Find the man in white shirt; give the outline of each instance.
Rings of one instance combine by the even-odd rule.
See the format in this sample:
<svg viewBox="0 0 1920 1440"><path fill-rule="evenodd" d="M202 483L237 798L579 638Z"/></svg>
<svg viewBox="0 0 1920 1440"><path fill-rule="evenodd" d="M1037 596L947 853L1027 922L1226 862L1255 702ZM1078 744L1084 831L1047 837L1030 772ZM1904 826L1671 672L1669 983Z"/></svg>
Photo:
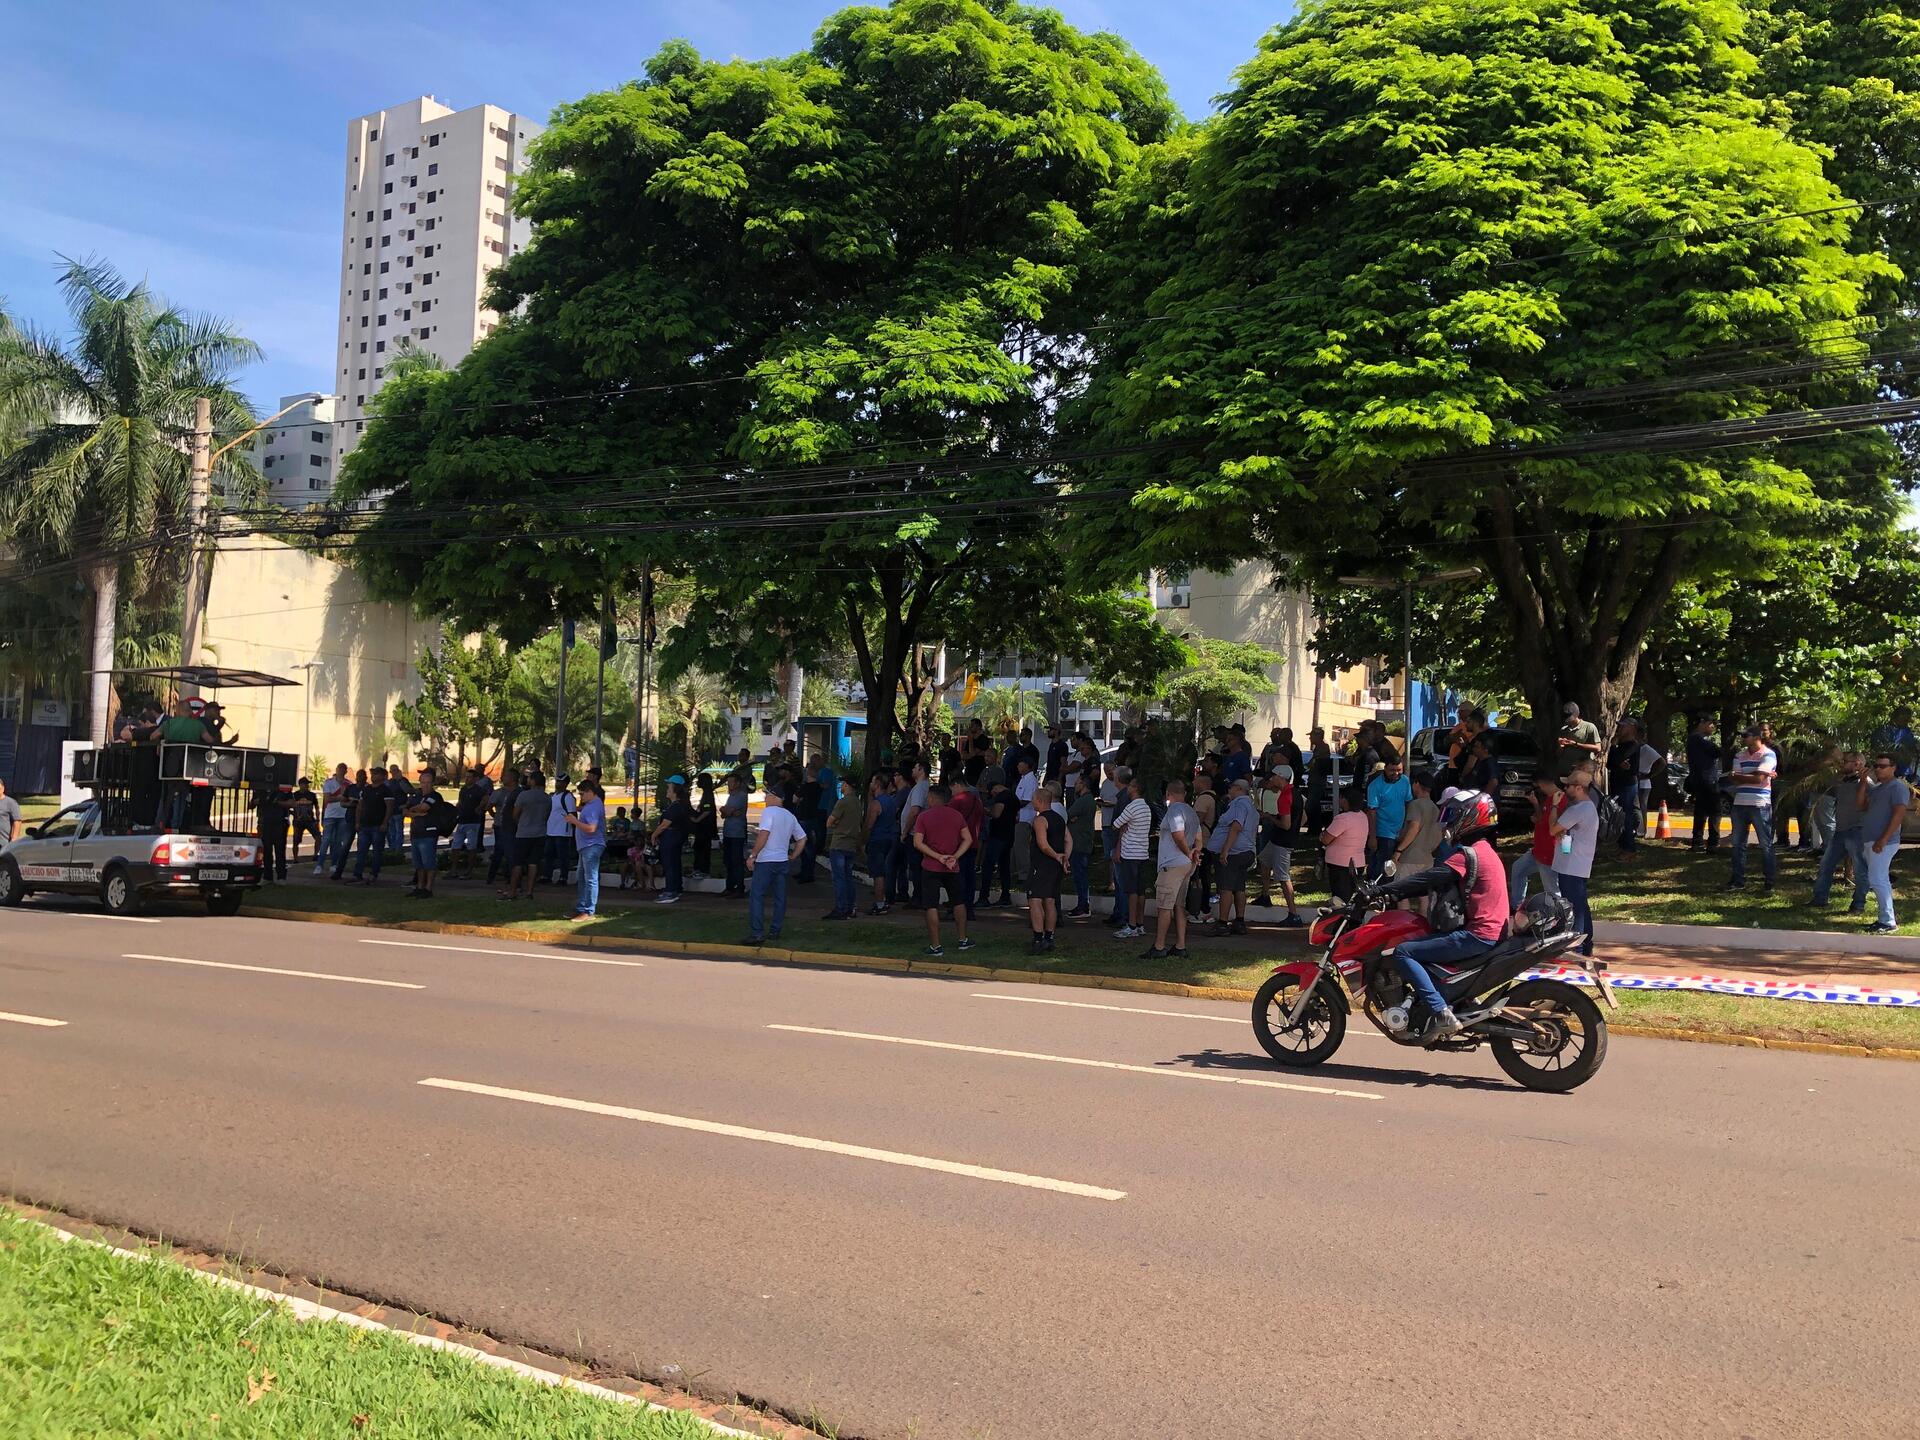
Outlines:
<svg viewBox="0 0 1920 1440"><path fill-rule="evenodd" d="M1018 777L1014 787L1015 796L1019 802L1012 851L1012 868L1016 883L1024 885L1030 874L1034 817L1034 801L1039 780L1024 753L1017 761Z"/></svg>
<svg viewBox="0 0 1920 1440"><path fill-rule="evenodd" d="M322 814L323 834L313 871L315 877L324 874L330 860L340 860L350 842L347 808L345 802L349 782L347 765L341 761L333 774L327 777L322 786L323 804Z"/></svg>
<svg viewBox="0 0 1920 1440"><path fill-rule="evenodd" d="M1763 893L1772 894L1777 876L1772 819L1772 787L1778 771L1778 756L1765 742L1763 728L1757 725L1747 727L1744 748L1735 754L1730 769L1734 784L1732 803L1733 846L1731 876L1727 890L1745 889L1748 830L1756 834L1761 848L1764 877Z"/></svg>
<svg viewBox="0 0 1920 1440"><path fill-rule="evenodd" d="M1168 780L1165 789L1165 808L1161 821L1155 894L1157 909L1155 942L1140 958L1185 960L1188 920L1185 904L1187 890L1200 853L1200 822L1196 811L1186 803L1186 788L1182 780ZM1174 945L1170 952L1167 946L1170 925L1173 931Z"/></svg>
<svg viewBox="0 0 1920 1440"><path fill-rule="evenodd" d="M807 843L805 827L783 804L778 792L768 788L747 866L750 875L748 944L756 946L779 938L785 917L788 875L791 863L803 852ZM770 930L764 923L767 894L772 893L773 907Z"/></svg>
<svg viewBox="0 0 1920 1440"><path fill-rule="evenodd" d="M1152 816L1150 807L1144 799L1141 780L1136 776L1129 780L1127 801L1116 818L1115 827L1118 837L1118 853L1115 858L1116 910L1123 900L1127 911L1124 922L1114 933L1116 940L1144 937L1145 888L1148 881Z"/></svg>

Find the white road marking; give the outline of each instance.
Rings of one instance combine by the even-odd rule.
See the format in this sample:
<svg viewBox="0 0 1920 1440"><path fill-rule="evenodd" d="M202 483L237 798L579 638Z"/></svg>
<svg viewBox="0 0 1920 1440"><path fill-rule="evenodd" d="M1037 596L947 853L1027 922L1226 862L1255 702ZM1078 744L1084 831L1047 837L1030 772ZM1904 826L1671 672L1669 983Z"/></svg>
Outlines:
<svg viewBox="0 0 1920 1440"><path fill-rule="evenodd" d="M1018 996L972 991L972 998L1077 1008L1222 1023L1248 1028L1250 1021L1236 1017L1207 1015L1195 1012L1175 1011L1148 1008L1062 1000L1039 997ZM1372 1031L1349 1025L1348 1038L1386 1038Z"/></svg>
<svg viewBox="0 0 1920 1440"><path fill-rule="evenodd" d="M258 966L193 958L131 953L124 954L122 958L295 977L309 978L390 988L425 990L425 985L364 977L272 967Z"/></svg>
<svg viewBox="0 0 1920 1440"><path fill-rule="evenodd" d="M568 1097L440 1078L427 1078L417 1082L423 1086L506 1099L709 1134L749 1140L872 1161L1096 1199L1116 1201L1126 1197L1124 1191L925 1156L595 1102Z"/></svg>
<svg viewBox="0 0 1920 1440"><path fill-rule="evenodd" d="M963 1044L805 1026L770 1024L767 1028L778 1031L864 1040L965 1053L1031 1060L1157 1076L1260 1087L1367 1100L1385 1099L1384 1094L1218 1073L1200 1069L1160 1067Z"/></svg>
<svg viewBox="0 0 1920 1440"><path fill-rule="evenodd" d="M83 911L63 910L35 907L29 913L44 915L62 915L74 918L82 918L130 923L155 924L163 923L159 917L115 915L100 911Z"/></svg>
<svg viewBox="0 0 1920 1440"><path fill-rule="evenodd" d="M359 943L372 945L523 958L560 959L580 963L622 967L644 968L644 962L611 958L579 955L559 950L539 951L504 950L491 948L362 938Z"/></svg>
<svg viewBox="0 0 1920 1440"><path fill-rule="evenodd" d="M0 1022L10 1022L33 1026L52 1028L64 1027L69 1023L61 1020L16 1013L0 1011Z"/></svg>

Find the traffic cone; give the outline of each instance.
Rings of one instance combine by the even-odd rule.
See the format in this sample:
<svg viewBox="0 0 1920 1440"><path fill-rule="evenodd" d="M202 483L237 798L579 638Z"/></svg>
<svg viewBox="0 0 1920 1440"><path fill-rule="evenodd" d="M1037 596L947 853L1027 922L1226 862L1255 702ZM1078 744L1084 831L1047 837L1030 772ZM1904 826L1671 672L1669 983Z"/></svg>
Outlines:
<svg viewBox="0 0 1920 1440"><path fill-rule="evenodd" d="M1654 838L1658 840L1671 840L1673 835L1667 802L1663 800L1660 806Z"/></svg>

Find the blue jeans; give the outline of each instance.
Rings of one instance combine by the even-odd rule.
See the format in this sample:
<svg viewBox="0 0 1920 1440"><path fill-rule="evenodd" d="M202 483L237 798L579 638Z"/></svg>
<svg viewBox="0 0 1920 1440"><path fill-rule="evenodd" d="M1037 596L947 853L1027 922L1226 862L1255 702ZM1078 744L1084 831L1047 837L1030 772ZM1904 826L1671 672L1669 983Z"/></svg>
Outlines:
<svg viewBox="0 0 1920 1440"><path fill-rule="evenodd" d="M1855 828L1844 832L1836 831L1827 836L1812 897L1817 906L1828 902L1840 859L1843 855L1850 859L1853 871L1854 891L1850 909L1863 912L1869 887L1866 859L1867 845L1863 830Z"/></svg>
<svg viewBox="0 0 1920 1440"><path fill-rule="evenodd" d="M1891 871L1892 863L1900 848L1899 839L1890 840L1878 854L1873 849L1871 842L1866 843L1864 858L1868 884L1877 899L1877 924L1889 927L1895 925Z"/></svg>
<svg viewBox="0 0 1920 1440"><path fill-rule="evenodd" d="M1395 950L1393 957L1396 967L1432 1016L1450 1007L1426 968L1426 963L1445 963L1464 959L1483 953L1492 947L1492 943L1461 929L1446 934L1404 943Z"/></svg>
<svg viewBox="0 0 1920 1440"><path fill-rule="evenodd" d="M684 842L680 835L670 828L662 837L659 846L663 872L663 894L681 895L683 887L683 863ZM583 850L581 864L585 865L585 854Z"/></svg>
<svg viewBox="0 0 1920 1440"><path fill-rule="evenodd" d="M517 862L514 834L496 830L493 847L488 866L487 879L490 884L504 870L510 881Z"/></svg>
<svg viewBox="0 0 1920 1440"><path fill-rule="evenodd" d="M1397 833L1391 836L1378 835L1369 846L1368 855L1367 874L1370 879L1379 879L1383 873L1384 865L1392 856L1398 838Z"/></svg>
<svg viewBox="0 0 1920 1440"><path fill-rule="evenodd" d="M749 935L756 943L764 938L778 939L785 918L789 861L762 861L757 862L752 872L749 895ZM765 903L770 892L773 906L770 931L764 925Z"/></svg>
<svg viewBox="0 0 1920 1440"><path fill-rule="evenodd" d="M1759 841L1766 884L1770 887L1775 883L1777 872L1771 805L1737 805L1732 806L1732 859L1731 882L1737 886L1745 884L1748 833L1750 829Z"/></svg>
<svg viewBox="0 0 1920 1440"><path fill-rule="evenodd" d="M370 862L372 879L378 880L384 862L385 844L385 824L360 826L357 832L358 853L355 861L353 878L357 881L364 879ZM346 857L344 850L336 864L335 874L341 873Z"/></svg>
<svg viewBox="0 0 1920 1440"><path fill-rule="evenodd" d="M850 851L837 849L829 852L829 862L832 880L834 900L833 909L835 914L848 918L856 913L857 901L853 873L854 854Z"/></svg>
<svg viewBox="0 0 1920 1440"><path fill-rule="evenodd" d="M557 875L558 882L564 884L568 879L574 862L576 851L575 843L570 835L556 836L548 835L545 839L544 861L540 876L544 880Z"/></svg>
<svg viewBox="0 0 1920 1440"><path fill-rule="evenodd" d="M1590 956L1593 952L1593 921L1589 901L1589 877L1560 874L1557 878L1560 893L1572 907L1574 928L1585 936L1579 948L1581 954Z"/></svg>
<svg viewBox="0 0 1920 1440"><path fill-rule="evenodd" d="M803 826L808 842L800 858L798 878L803 881L813 881L816 855L824 850L825 832L822 817L817 816Z"/></svg>
<svg viewBox="0 0 1920 1440"><path fill-rule="evenodd" d="M344 856L351 843L351 833L348 820L342 817L324 821L321 845L315 861L316 868L323 868L329 859L336 862Z"/></svg>
<svg viewBox="0 0 1920 1440"><path fill-rule="evenodd" d="M722 842L726 889L737 892L746 889L747 877L745 862L747 841L744 836L736 837L724 837Z"/></svg>
<svg viewBox="0 0 1920 1440"><path fill-rule="evenodd" d="M1076 910L1090 910L1089 868L1090 858L1084 851L1076 851L1070 858L1070 871L1076 897Z"/></svg>
<svg viewBox="0 0 1920 1440"><path fill-rule="evenodd" d="M1560 894L1559 878L1551 868L1550 863L1539 862L1530 849L1514 860L1509 879L1509 895L1511 908L1517 911L1526 898L1530 879L1536 874L1540 877L1543 894Z"/></svg>
<svg viewBox="0 0 1920 1440"><path fill-rule="evenodd" d="M388 832L386 838L386 842L389 848L399 849L404 848L405 842L404 819L403 815L396 813L388 823Z"/></svg>
<svg viewBox="0 0 1920 1440"><path fill-rule="evenodd" d="M592 843L579 849L580 872L576 894L576 913L591 915L596 914L600 883L601 865L605 848L604 843Z"/></svg>
<svg viewBox="0 0 1920 1440"><path fill-rule="evenodd" d="M1639 837L1640 819L1638 804L1639 793L1637 783L1629 782L1623 786L1617 799L1622 811L1622 827L1619 846L1622 853L1631 853L1637 850Z"/></svg>

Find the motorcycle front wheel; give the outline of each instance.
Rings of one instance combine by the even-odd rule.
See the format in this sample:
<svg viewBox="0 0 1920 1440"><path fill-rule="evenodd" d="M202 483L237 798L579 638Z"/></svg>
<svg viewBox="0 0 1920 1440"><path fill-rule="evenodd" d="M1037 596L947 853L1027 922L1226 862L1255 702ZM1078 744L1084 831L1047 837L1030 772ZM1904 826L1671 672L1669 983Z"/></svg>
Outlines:
<svg viewBox="0 0 1920 1440"><path fill-rule="evenodd" d="M1319 984L1298 1024L1289 1028L1287 1019L1298 999L1299 980L1293 974L1275 974L1258 990L1253 1007L1253 1026L1262 1048L1279 1064L1295 1069L1321 1064L1335 1052L1344 1038L1347 1021L1346 1008L1328 994L1326 987Z"/></svg>
<svg viewBox="0 0 1920 1440"><path fill-rule="evenodd" d="M1608 1042L1605 1019L1592 997L1576 987L1554 980L1533 980L1517 986L1505 999L1506 1008L1525 1012L1530 1020L1544 1028L1545 1034L1530 1044L1501 1036L1490 1039L1496 1061L1508 1076L1529 1089L1553 1093L1569 1092L1591 1078L1603 1062Z"/></svg>

